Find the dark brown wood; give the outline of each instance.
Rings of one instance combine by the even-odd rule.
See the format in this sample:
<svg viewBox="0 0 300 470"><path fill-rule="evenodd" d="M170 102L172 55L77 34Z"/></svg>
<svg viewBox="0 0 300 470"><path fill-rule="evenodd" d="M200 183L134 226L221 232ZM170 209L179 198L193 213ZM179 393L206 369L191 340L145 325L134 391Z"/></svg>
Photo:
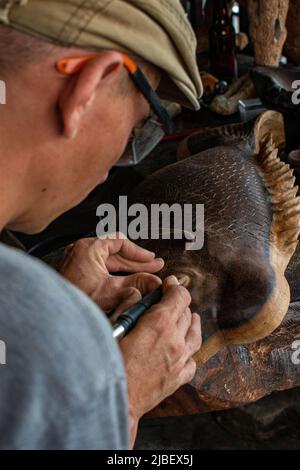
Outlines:
<svg viewBox="0 0 300 470"><path fill-rule="evenodd" d="M275 148L284 145L284 134L282 120L278 113L268 112L256 120L253 131L250 124L246 126L229 126L223 130L201 133L191 137L180 149L181 157L196 155L152 176L131 195L131 201L150 203L154 199L160 202L204 202L206 206L206 243L202 252L190 253L184 251L184 247L176 244L145 242L144 246L153 249L167 260L166 270L161 274L189 274L192 279L191 290L194 311L201 312L204 342L201 351L195 356L198 366L196 377L188 386L184 387L150 414L150 416L166 416L202 413L208 411L235 407L258 400L276 390L283 390L300 385L299 366L292 363L292 344L300 334L300 322L299 307L286 314L290 300L290 290L283 274L296 248L299 231L299 200L290 168L278 159ZM234 194L241 190L242 194L236 207L233 194L227 191L227 178L242 178L242 173L253 174L244 166L243 152L249 162L261 161L260 177L273 198L273 205L263 220L259 220L268 195L257 192L252 209L248 212L245 206L249 193L244 194L244 182L239 190L235 185ZM245 233L255 235L250 244L244 240L237 250L237 258L232 273L235 281L231 283L228 268L224 274L221 265L226 264L228 250L234 247L234 239L238 239L240 229L242 241ZM223 162L224 155L233 151L243 170L236 170L233 165L227 177L224 172L227 164ZM226 245L222 245L227 233L222 231L228 224L237 220L237 229ZM289 217L293 217L292 230L296 230L291 240L281 239ZM259 298L264 289L263 285L270 285L265 292L268 299L262 308L263 315L258 315ZM262 248L265 235L270 242L270 255L262 260L263 253ZM253 315L248 322L243 315L241 305L246 299L250 300L244 312L251 310ZM246 214L247 228L243 230L239 216L241 211ZM270 260L277 277L273 284L271 271L267 269ZM271 132L274 140L267 139L267 161L264 157L266 137ZM237 316L241 321L236 328L228 324ZM215 176L222 186L211 192ZM255 177L252 183L246 182L251 193L255 192ZM278 201L286 191L289 199L287 203ZM254 233L250 227L253 210L255 214ZM211 242L218 232L223 241L218 241ZM286 178L284 186L280 188L281 177ZM232 301L237 309L228 308ZM227 212L225 218L221 221L223 210ZM224 199L230 202L224 208ZM217 259L223 259L220 266ZM254 253L257 248L260 255Z"/></svg>
<svg viewBox="0 0 300 470"><path fill-rule="evenodd" d="M187 251L185 240L147 240L138 242L165 259L166 265L160 274L162 278L170 274L187 274L191 279L190 290L193 301L193 309L201 314L203 329L203 346L195 356L199 367L224 347L236 344L248 344L264 338L270 334L279 326L287 311L290 301L289 287L284 276L284 272L296 248L300 227L300 200L296 196L293 174L288 166L279 159L277 147L284 142L284 127L281 115L275 112L266 112L251 124L192 135L182 147L181 158L187 150L187 158L152 175L130 195L129 204L142 203L150 208L151 204L205 204L204 247L195 251Z"/></svg>
<svg viewBox="0 0 300 470"><path fill-rule="evenodd" d="M195 378L191 384L183 387L175 394L150 413L147 417L177 416L189 414L190 415L238 407L254 402L275 391L285 390L300 386L300 364L293 364L292 359L293 352L292 344L300 338L300 304L296 307L291 307L282 324L273 334L263 340L250 345L229 347L221 351L213 357L202 367L198 368Z"/></svg>
<svg viewBox="0 0 300 470"><path fill-rule="evenodd" d="M146 418L156 417L177 416L200 414L218 410L230 409L248 405L274 392L289 390L300 386L300 364L293 364L292 356L295 351L292 347L293 343L300 340L300 303L295 301L300 299L300 245L290 262L286 272L291 291L291 297L294 301L290 306L289 310L281 325L274 333L263 340L249 345L229 347L222 351L212 358L202 367L198 368L195 378L192 383L183 387L174 395L166 400L159 406L146 416ZM251 415L251 405L239 411L234 425L240 428L243 421L239 416ZM256 429L252 432L262 433L263 423L259 422L257 415L253 415L252 426ZM287 394L279 395L278 400L283 402L283 414L288 405L283 399ZM274 424L274 417L271 421L274 434L279 429ZM271 415L268 411L268 421ZM246 429L242 431L246 435Z"/></svg>

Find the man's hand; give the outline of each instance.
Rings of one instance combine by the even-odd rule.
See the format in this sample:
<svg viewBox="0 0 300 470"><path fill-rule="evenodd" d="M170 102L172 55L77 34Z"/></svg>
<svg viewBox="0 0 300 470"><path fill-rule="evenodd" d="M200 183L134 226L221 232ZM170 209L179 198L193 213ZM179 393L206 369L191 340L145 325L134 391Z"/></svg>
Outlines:
<svg viewBox="0 0 300 470"><path fill-rule="evenodd" d="M143 415L152 409L167 397L174 393L178 388L192 380L196 371L196 364L192 357L202 346L200 317L197 313L192 314L189 307L191 300L190 294L185 288L178 285L178 281L173 275L164 281L163 288L164 294L161 302L155 305L141 318L133 331L121 340L120 345L123 355L127 375L131 425L131 434L132 446L135 440L138 422Z"/></svg>
<svg viewBox="0 0 300 470"><path fill-rule="evenodd" d="M106 312L118 308L118 312L122 312L140 300L141 296L151 292L161 285L161 280L152 274L162 269L164 264L163 260L155 258L155 254L148 251L127 240L122 234L118 234L117 239L106 239L90 238L81 240L66 249L66 258L60 273L89 296ZM123 276L111 276L115 272L129 272L137 274Z"/></svg>

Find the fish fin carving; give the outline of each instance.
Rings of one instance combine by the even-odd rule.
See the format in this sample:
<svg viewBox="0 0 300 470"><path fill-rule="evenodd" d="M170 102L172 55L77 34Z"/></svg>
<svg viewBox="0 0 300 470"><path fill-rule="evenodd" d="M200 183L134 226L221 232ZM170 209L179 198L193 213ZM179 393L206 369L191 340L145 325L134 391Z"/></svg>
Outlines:
<svg viewBox="0 0 300 470"><path fill-rule="evenodd" d="M298 188L295 184L295 178L289 164L284 163L280 158L278 148L284 143L284 122L281 114L273 111L268 111L260 116L256 122L254 131L255 139L255 147L258 152L257 157L257 168L263 180L272 200L273 208L273 217L270 242L277 251L277 262L280 263L280 267L284 272L296 249L300 232L300 197L297 198Z"/></svg>
<svg viewBox="0 0 300 470"><path fill-rule="evenodd" d="M253 128L253 120L246 123L231 124L214 128L204 128L194 133L190 136L182 141L179 146L177 152L177 160L182 160L188 157L209 149L225 145L232 145L232 142L249 139Z"/></svg>

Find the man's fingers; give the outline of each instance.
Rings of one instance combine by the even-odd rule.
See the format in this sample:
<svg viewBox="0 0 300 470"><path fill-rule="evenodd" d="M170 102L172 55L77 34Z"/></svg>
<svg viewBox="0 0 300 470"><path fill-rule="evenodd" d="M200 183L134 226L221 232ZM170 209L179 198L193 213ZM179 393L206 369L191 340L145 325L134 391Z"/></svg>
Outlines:
<svg viewBox="0 0 300 470"><path fill-rule="evenodd" d="M110 318L113 321L122 313L126 310L140 301L143 296L156 290L162 283L161 279L151 274L143 273L129 276L117 276L111 277L111 284L110 288L115 292L114 301L114 306L110 307L116 309L114 313Z"/></svg>
<svg viewBox="0 0 300 470"><path fill-rule="evenodd" d="M179 332L182 336L186 337L191 326L192 320L192 316L190 308L187 308L180 318L178 320L177 324L177 328Z"/></svg>
<svg viewBox="0 0 300 470"><path fill-rule="evenodd" d="M178 377L179 382L180 386L181 386L188 383L192 381L195 375L197 368L196 362L191 358L192 359L189 359L185 366L182 370Z"/></svg>
<svg viewBox="0 0 300 470"><path fill-rule="evenodd" d="M174 286L179 286L179 280L175 277L177 276L170 276L166 278L165 277L163 284L163 289L165 293L169 288L170 288Z"/></svg>
<svg viewBox="0 0 300 470"><path fill-rule="evenodd" d="M102 238L96 239L95 243L99 242L99 249L103 249L109 257L118 253L123 257L129 260L143 262L149 262L155 258L155 254L147 250L128 240L125 235L120 232L115 234L110 235L110 238Z"/></svg>
<svg viewBox="0 0 300 470"><path fill-rule="evenodd" d="M202 338L201 321L200 317L197 313L193 313L191 317L191 324L189 329L186 335L187 359L192 356L200 350L202 343Z"/></svg>
<svg viewBox="0 0 300 470"><path fill-rule="evenodd" d="M130 260L133 260L141 262L146 262L151 261L154 257L155 259L155 253L149 251L128 240L129 239L124 239L120 251L120 255Z"/></svg>
<svg viewBox="0 0 300 470"><path fill-rule="evenodd" d="M154 275L146 273L138 273L132 275L121 277L122 281L121 282L123 287L133 287L139 290L143 296L152 292L161 286L162 282L160 278Z"/></svg>
<svg viewBox="0 0 300 470"><path fill-rule="evenodd" d="M116 292L125 288L132 287L139 290L143 296L144 295L148 294L156 289L161 286L162 283L161 279L153 274L143 273L139 273L137 274L132 274L129 276L113 276L113 285Z"/></svg>
<svg viewBox="0 0 300 470"><path fill-rule="evenodd" d="M99 263L103 267L104 265L108 272L145 272L154 273L160 271L164 265L164 261L159 258L155 258L155 254L140 247L127 239L123 233L118 233L110 236L114 238L87 238L80 240L66 250L66 255L70 255L92 260Z"/></svg>
<svg viewBox="0 0 300 470"><path fill-rule="evenodd" d="M155 273L161 270L164 265L164 261L160 258L154 258L152 257L150 261L138 261L131 259L124 258L121 254L117 254L109 257L106 262L106 266L109 272L113 273L114 272L142 272Z"/></svg>
<svg viewBox="0 0 300 470"><path fill-rule="evenodd" d="M133 287L131 287L127 288L121 289L120 293L123 298L123 300L114 312L114 313L110 318L111 322L114 323L117 321L118 317L141 300L142 296L139 290Z"/></svg>
<svg viewBox="0 0 300 470"><path fill-rule="evenodd" d="M173 276L171 276L163 281L163 299L158 303L154 307L169 314L172 315L174 322L177 322L178 320L189 306L191 302L191 298L190 294L187 289L179 285L177 278Z"/></svg>
<svg viewBox="0 0 300 470"><path fill-rule="evenodd" d="M193 357L200 349L202 344L202 338L201 323L200 316L196 313L191 314L190 309L186 309L185 313L179 320L177 324L177 335L184 336L185 338L185 345L184 352L181 358L182 363L185 364L189 362Z"/></svg>

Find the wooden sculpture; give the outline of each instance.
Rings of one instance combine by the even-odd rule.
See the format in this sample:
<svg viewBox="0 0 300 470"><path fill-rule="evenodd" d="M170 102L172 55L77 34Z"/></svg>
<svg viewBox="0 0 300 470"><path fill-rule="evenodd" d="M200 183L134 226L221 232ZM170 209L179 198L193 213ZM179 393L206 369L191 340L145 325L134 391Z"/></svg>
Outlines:
<svg viewBox="0 0 300 470"><path fill-rule="evenodd" d="M270 336L257 342L242 346L231 346L222 350L208 361L204 366L198 368L195 377L191 383L183 387L150 413L147 417L190 415L239 407L256 401L274 392L300 387L299 363L292 362L293 354L297 360L300 356L294 349L300 338L300 302L290 305L289 311L280 327Z"/></svg>
<svg viewBox="0 0 300 470"><path fill-rule="evenodd" d="M300 64L300 30L299 26L300 10L300 0L290 0L290 5L287 20L287 30L288 34L287 39L285 46L285 54L289 60L293 62L298 65Z"/></svg>
<svg viewBox="0 0 300 470"><path fill-rule="evenodd" d="M255 61L257 65L268 66L278 66L282 54L282 50L287 37L286 21L289 7L289 0L248 0L248 9L250 24L250 31L254 45L255 55Z"/></svg>
<svg viewBox="0 0 300 470"><path fill-rule="evenodd" d="M231 115L237 112L240 99L241 100L247 100L253 98L257 96L254 84L250 76L250 74L246 74L234 82L229 88L226 93L216 96L211 103L209 107L214 112L226 116Z"/></svg>
<svg viewBox="0 0 300 470"><path fill-rule="evenodd" d="M198 367L203 366L216 353L229 345L250 343L260 340L269 335L279 326L287 312L290 301L290 291L284 272L296 248L300 227L300 198L296 196L295 178L289 167L278 158L278 147L284 143L284 126L282 117L278 112L268 111L258 118L253 125L227 127L223 131L196 134L184 142L180 150L180 157L188 157L153 174L131 194L130 202L143 203L147 206L164 203L205 204L205 246L199 252L185 251L185 240L151 240L142 242L143 246L153 250L166 260L166 266L161 276L172 273L189 275L192 280L190 288L193 300L193 308L201 314L203 329L203 346L196 356Z"/></svg>

